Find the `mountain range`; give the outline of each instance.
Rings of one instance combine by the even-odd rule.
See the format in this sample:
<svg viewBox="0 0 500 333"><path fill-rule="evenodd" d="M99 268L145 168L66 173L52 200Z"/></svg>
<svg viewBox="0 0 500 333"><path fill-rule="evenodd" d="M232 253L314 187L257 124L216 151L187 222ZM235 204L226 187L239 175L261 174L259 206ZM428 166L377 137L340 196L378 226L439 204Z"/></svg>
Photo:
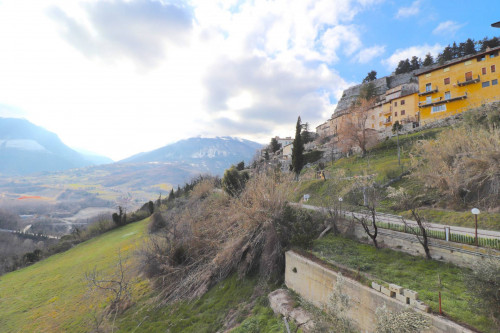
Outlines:
<svg viewBox="0 0 500 333"><path fill-rule="evenodd" d="M79 168L96 164L96 158L103 162L112 162L112 160L103 157L89 156L80 153L67 146L61 141L57 135L24 119L14 118L0 118L0 175L14 176L45 172L60 171L75 168Z"/></svg>
<svg viewBox="0 0 500 333"><path fill-rule="evenodd" d="M188 166L195 169L199 172L220 175L232 164L242 161L249 162L255 154L256 150L262 148L261 144L248 140L230 137L222 137L208 138L194 137L173 143L152 151L137 154L118 162L120 163L168 163Z"/></svg>
<svg viewBox="0 0 500 333"><path fill-rule="evenodd" d="M134 188L141 187L147 192L152 191L151 187L161 183L173 185L181 184L200 174L222 175L225 169L241 161L250 162L257 149L262 148L261 144L247 140L230 137L222 137L208 138L197 137L181 140L152 151L140 153L115 163L111 159L101 156L97 156L85 151L77 151L64 144L57 135L24 119L12 118L0 118L0 176L12 177L36 174L39 181L43 182L42 172L63 172L62 179L70 177L74 183L81 181L90 185L100 184L105 187L111 188L118 186L125 188Z"/></svg>

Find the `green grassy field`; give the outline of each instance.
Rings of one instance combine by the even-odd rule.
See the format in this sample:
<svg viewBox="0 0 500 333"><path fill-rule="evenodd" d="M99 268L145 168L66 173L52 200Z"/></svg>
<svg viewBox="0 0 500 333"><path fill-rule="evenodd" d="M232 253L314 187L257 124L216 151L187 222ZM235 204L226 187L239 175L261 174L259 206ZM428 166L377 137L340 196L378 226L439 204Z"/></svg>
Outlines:
<svg viewBox="0 0 500 333"><path fill-rule="evenodd" d="M498 332L492 320L488 318L486 310L472 305L471 300L476 296L469 294L462 277L470 270L466 268L461 268L454 265L413 256L400 252L387 249L376 250L373 246L359 243L349 239L330 235L322 239L315 241L312 252L320 258L327 261L336 262L369 275L380 282L394 283L403 287L418 291L420 299L430 306L435 313L438 309L438 291L442 292L442 307L444 312L456 321L466 323L484 332Z"/></svg>
<svg viewBox="0 0 500 333"><path fill-rule="evenodd" d="M90 297L84 275L95 267L105 276L115 271L119 252L132 273L138 257L133 253L142 244L148 220L144 220L109 232L81 244L63 253L55 255L33 265L0 277L0 332L91 332L92 313L96 308L99 312L109 303L109 299ZM121 315L116 318L116 325L119 332L153 332L170 330L170 332L214 332L222 328L228 317L234 316L233 325L243 323L237 332L283 332L284 327L281 319L274 316L271 309L267 305L267 293L273 287L260 285L256 279L238 279L234 276L218 284L199 300L161 307L157 306L156 294L147 280L134 273L131 282L132 305Z"/></svg>

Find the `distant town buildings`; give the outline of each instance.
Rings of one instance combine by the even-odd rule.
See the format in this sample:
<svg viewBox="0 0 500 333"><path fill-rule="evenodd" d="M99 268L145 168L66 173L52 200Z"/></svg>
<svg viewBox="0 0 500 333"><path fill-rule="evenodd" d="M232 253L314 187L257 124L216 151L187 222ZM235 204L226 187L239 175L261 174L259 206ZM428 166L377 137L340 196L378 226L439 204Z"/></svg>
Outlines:
<svg viewBox="0 0 500 333"><path fill-rule="evenodd" d="M316 127L316 133L322 137L336 136L354 104L359 100L363 90L369 85L375 97L375 103L368 112L365 127L377 131L382 135L391 131L396 120L405 127L416 127L422 125L460 113L468 109L500 100L500 91L498 69L500 65L500 59L499 55L500 47L496 47L482 52L415 70L409 73L388 76L366 83L350 87L344 91L331 118Z"/></svg>

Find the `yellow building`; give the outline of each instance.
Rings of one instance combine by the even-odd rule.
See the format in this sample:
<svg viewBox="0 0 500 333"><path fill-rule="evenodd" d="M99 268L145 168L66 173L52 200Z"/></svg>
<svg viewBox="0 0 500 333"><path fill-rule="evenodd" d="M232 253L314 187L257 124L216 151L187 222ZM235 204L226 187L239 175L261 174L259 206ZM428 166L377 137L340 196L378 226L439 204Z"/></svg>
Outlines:
<svg viewBox="0 0 500 333"><path fill-rule="evenodd" d="M379 112L379 129L385 129L393 126L393 125L397 120L401 124L416 123L418 120L418 85L414 82L409 84L404 84L388 90L385 94L384 100L382 104L381 115Z"/></svg>
<svg viewBox="0 0 500 333"><path fill-rule="evenodd" d="M491 102L500 100L500 87L498 83L499 73L496 68L500 65L499 51L500 46L477 54L450 61L442 65L417 73L419 80L419 120L423 124L462 112L470 108Z"/></svg>

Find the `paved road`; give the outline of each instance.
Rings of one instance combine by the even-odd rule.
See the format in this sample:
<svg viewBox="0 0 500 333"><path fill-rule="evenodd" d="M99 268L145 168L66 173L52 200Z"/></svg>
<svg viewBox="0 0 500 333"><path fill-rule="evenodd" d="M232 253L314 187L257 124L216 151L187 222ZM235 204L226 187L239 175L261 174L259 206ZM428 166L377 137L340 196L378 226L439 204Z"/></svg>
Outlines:
<svg viewBox="0 0 500 333"><path fill-rule="evenodd" d="M452 233L474 236L475 232L474 228L469 228L428 222L426 224L428 229L444 231L445 227L449 227ZM389 214L381 213L377 213L376 220L382 222L403 225L402 218L401 216ZM490 230L478 229L478 237L487 238L493 238L500 239L500 232ZM325 209L321 207L303 204L292 204L295 206L302 206L303 208L320 211ZM354 212L344 211L342 213L348 216L353 215L357 217L366 216L366 214ZM405 220L409 226L417 226L416 222L412 220Z"/></svg>
<svg viewBox="0 0 500 333"><path fill-rule="evenodd" d="M1 229L0 227L0 232L17 233L19 233L19 231L6 229ZM60 239L60 237L52 235L42 235L45 237L52 239ZM35 236L39 236L37 234L24 232L23 234Z"/></svg>

